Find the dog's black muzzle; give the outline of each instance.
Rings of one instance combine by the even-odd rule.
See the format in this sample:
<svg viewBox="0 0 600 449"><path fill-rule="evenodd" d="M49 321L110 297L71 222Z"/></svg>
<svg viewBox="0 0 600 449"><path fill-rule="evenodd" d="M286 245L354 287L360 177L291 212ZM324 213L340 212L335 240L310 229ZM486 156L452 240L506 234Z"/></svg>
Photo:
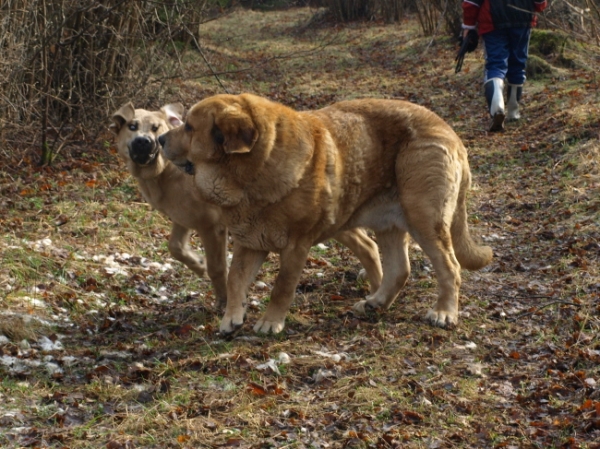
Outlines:
<svg viewBox="0 0 600 449"><path fill-rule="evenodd" d="M138 136L130 143L129 150L130 159L136 163L142 165L147 165L153 162L157 156L160 148L157 141L147 136Z"/></svg>

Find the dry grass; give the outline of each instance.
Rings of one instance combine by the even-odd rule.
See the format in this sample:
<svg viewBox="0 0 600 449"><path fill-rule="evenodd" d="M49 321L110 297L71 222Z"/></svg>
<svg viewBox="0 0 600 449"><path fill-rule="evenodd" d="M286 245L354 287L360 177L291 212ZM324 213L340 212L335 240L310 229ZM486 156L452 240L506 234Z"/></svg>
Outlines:
<svg viewBox="0 0 600 449"><path fill-rule="evenodd" d="M454 126L469 148L474 181L470 204L472 230L495 249L494 264L481 272L463 274L460 324L453 330L432 328L420 319L437 294L430 263L417 248L411 248L412 274L403 294L389 311L358 320L351 312L352 304L369 289L357 276L360 266L347 249L333 242L312 250L283 336L256 336L250 328L268 301L268 290L253 284L247 326L231 341L217 335L219 315L214 306L210 282L198 279L167 255L168 221L143 204L132 180L103 140L66 153L54 168L40 169L33 165L3 166L0 175L0 257L0 305L13 315L2 315L0 358L20 363L0 364L0 443L1 447L112 448L282 447L533 448L597 448L600 437L600 309L598 164L598 48L584 47L589 66L556 70L557 75L527 82L523 122L496 136L484 132L488 121L480 88L482 53L469 54L461 74L454 75L454 46L448 38L422 38L416 18L397 25L359 24L336 28L312 21L314 9L264 13L241 11L203 26L202 41L206 56L228 92L254 91L301 109L323 106L338 99L371 96L408 99L431 108ZM223 89L195 52L183 53L186 78L174 79L159 101L182 101L187 105ZM257 278L271 288L278 265L277 256L271 256ZM9 317L41 317L52 325L37 329ZM43 349L42 336L61 342L65 348Z"/></svg>

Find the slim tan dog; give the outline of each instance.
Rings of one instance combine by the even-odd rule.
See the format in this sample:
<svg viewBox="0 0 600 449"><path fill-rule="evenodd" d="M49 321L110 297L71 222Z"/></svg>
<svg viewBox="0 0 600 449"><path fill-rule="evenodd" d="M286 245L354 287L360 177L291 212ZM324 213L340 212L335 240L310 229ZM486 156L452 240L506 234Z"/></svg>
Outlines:
<svg viewBox="0 0 600 449"><path fill-rule="evenodd" d="M137 181L140 191L147 202L172 220L172 227L168 245L170 254L202 278L206 270L213 284L218 306L224 307L226 302L227 258L227 234L226 227L220 223L221 217L221 209L203 200L194 184L192 177L184 173L163 157L156 137L180 123L185 108L180 104L166 105L158 111L135 109L132 103L127 103L113 114L110 128L115 134L119 156L125 161L131 174ZM206 262L189 247L189 240L193 231L197 232L205 248Z"/></svg>
<svg viewBox="0 0 600 449"><path fill-rule="evenodd" d="M375 292L353 306L359 314L369 308L389 308L411 273L408 255L409 233L431 259L438 281L439 294L437 302L426 318L439 327L457 323L461 267L473 270L484 267L492 260L492 249L475 244L468 231L466 201L471 179L466 149L451 127L431 111L408 102L370 99L341 102L317 111L300 112L251 94L211 96L193 106L187 115L185 124L158 137L166 156L195 175L195 183L205 198L223 208L223 218L234 238L234 251L228 283L228 302L219 330L229 334L244 323L246 289L270 250L281 254L281 266L266 310L253 329L260 332L281 332L310 246L348 228L365 227L374 229L383 257L383 280Z"/></svg>

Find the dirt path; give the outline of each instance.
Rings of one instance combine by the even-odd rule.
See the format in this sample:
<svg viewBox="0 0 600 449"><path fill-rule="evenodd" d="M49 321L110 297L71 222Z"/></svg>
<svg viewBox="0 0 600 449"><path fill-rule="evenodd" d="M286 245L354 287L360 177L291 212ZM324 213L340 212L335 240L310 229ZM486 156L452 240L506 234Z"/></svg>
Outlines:
<svg viewBox="0 0 600 449"><path fill-rule="evenodd" d="M360 266L347 249L330 242L312 250L283 336L254 336L249 325L232 341L220 339L210 283L195 278L167 255L168 222L144 205L133 183L102 141L64 156L52 169L38 169L25 158L0 170L0 257L0 447L112 448L219 447L598 448L600 439L600 278L597 266L600 256L599 83L600 51L587 46L566 46L566 53L543 56L554 68L551 74L527 82L522 122L489 136L481 85L482 51L467 56L462 73L454 74L455 47L449 38L423 38L413 18L398 25L364 24L336 27L314 22L314 11L302 9L274 13L240 12L205 25L204 52L229 92L253 91L300 109L320 107L340 99L370 96L400 98L426 105L452 124L469 148L474 184L469 206L472 232L494 248L494 263L480 272L463 274L460 325L450 330L433 328L420 320L437 293L430 263L418 249L411 249L412 274L403 295L388 312L360 320L351 313L352 304L369 290L357 277ZM223 92L198 55L191 51L185 58L187 78L176 80L158 99L163 102L182 101L188 106L205 95ZM252 324L263 310L278 264L272 255L251 291L248 321Z"/></svg>

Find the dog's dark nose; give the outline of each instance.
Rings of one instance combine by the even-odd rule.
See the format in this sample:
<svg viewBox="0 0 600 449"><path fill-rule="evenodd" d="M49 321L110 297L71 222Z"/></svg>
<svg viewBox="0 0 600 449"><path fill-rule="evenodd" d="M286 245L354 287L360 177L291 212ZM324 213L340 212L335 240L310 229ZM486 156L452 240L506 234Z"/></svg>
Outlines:
<svg viewBox="0 0 600 449"><path fill-rule="evenodd" d="M164 147L166 140L166 132L165 134L161 134L158 138L158 141L160 145Z"/></svg>
<svg viewBox="0 0 600 449"><path fill-rule="evenodd" d="M149 137L145 136L139 136L134 139L131 144L131 147L134 153L146 154L151 152L154 148L154 143Z"/></svg>
<svg viewBox="0 0 600 449"><path fill-rule="evenodd" d="M138 136L131 142L130 149L130 156L133 161L140 164L145 164L149 162L153 155L156 149L156 145L154 141L147 136Z"/></svg>

